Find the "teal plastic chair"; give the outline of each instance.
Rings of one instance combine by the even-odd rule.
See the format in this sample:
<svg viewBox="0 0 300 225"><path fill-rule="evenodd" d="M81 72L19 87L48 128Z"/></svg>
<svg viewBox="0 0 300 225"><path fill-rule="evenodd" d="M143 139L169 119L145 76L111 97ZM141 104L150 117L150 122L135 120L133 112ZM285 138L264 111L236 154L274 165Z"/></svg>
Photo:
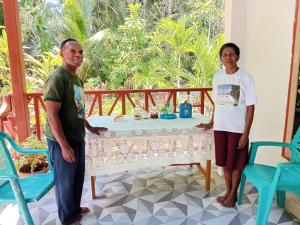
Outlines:
<svg viewBox="0 0 300 225"><path fill-rule="evenodd" d="M24 178L20 178L17 173L15 166L12 160L8 146L12 149L23 154L39 154L44 153L48 154L48 150L44 150L34 149L36 150L25 149L18 146L10 136L5 133L0 132L0 205L6 203L17 203L19 208L20 213L25 222L29 225L34 225L34 223L27 206L27 203L40 200L54 185L54 179L52 167L51 163L49 162L50 167L50 171L46 173L40 174L36 174L28 176ZM48 157L49 160L49 154Z"/></svg>
<svg viewBox="0 0 300 225"><path fill-rule="evenodd" d="M273 198L276 191L277 199L277 205L280 207L285 207L285 197L286 192L293 192L300 199L300 129L299 127L291 143L277 142L271 142L263 141L251 143L249 164L244 168L241 179L239 196L238 200L238 204L241 204L244 192L245 183L246 179L254 185L258 192L258 203L256 219L256 225L266 225L268 220L269 214L272 206ZM254 163L258 148L263 146L270 146L279 147L278 150L282 150L282 147L288 148L291 152L291 161L284 163L279 163L276 167Z"/></svg>

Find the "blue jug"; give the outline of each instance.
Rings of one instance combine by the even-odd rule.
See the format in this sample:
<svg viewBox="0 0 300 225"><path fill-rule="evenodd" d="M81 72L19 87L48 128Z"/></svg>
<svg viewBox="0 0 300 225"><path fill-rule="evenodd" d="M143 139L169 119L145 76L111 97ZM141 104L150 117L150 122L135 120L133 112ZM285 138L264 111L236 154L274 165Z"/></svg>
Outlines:
<svg viewBox="0 0 300 225"><path fill-rule="evenodd" d="M179 117L182 118L191 118L192 116L192 104L191 104L186 101L185 102L180 104L179 107Z"/></svg>

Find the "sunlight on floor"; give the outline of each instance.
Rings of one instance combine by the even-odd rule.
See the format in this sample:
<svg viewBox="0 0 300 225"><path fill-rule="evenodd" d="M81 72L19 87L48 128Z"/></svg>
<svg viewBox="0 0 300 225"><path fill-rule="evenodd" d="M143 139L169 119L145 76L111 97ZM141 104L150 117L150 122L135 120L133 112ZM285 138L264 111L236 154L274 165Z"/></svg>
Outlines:
<svg viewBox="0 0 300 225"><path fill-rule="evenodd" d="M8 220L10 225L16 225L18 222L19 218L20 217L15 215L19 215L18 208L18 206L13 204L8 204L10 205L6 205L6 206L2 212L0 212L0 224L8 224Z"/></svg>

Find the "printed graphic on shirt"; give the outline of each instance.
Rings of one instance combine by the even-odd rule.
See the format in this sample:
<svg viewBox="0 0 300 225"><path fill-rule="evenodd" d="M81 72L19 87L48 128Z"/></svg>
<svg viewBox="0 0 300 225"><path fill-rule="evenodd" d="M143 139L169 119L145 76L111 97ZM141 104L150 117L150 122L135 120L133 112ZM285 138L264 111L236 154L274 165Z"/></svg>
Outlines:
<svg viewBox="0 0 300 225"><path fill-rule="evenodd" d="M82 88L76 85L73 86L74 94L74 98L76 105L78 108L77 118L84 119L85 117L85 111L84 94Z"/></svg>
<svg viewBox="0 0 300 225"><path fill-rule="evenodd" d="M240 91L240 87L239 85L227 84L217 85L217 91L216 104L218 105L237 106L239 101Z"/></svg>

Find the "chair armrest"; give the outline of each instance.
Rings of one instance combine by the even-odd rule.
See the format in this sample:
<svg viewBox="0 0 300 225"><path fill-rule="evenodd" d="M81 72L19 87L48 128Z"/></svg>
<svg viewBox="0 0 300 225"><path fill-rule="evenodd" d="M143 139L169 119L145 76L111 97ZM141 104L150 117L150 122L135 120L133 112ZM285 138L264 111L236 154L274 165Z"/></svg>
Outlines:
<svg viewBox="0 0 300 225"><path fill-rule="evenodd" d="M0 181L4 181L2 180L6 181L9 181L18 179L18 177L14 175L0 175Z"/></svg>
<svg viewBox="0 0 300 225"><path fill-rule="evenodd" d="M18 152L24 154L48 154L48 150L46 149L28 149L19 147L18 149L14 149Z"/></svg>
<svg viewBox="0 0 300 225"><path fill-rule="evenodd" d="M281 147L290 147L290 143L281 142L265 141L254 141L256 142L251 142L251 145L259 147L261 146L265 146L276 147L276 146Z"/></svg>
<svg viewBox="0 0 300 225"><path fill-rule="evenodd" d="M14 150L20 153L25 154L46 154L47 156L48 164L50 165L50 169L52 172L53 168L52 163L50 157L48 149L29 149L23 148L16 144L14 140L7 134L5 133L1 133L4 138L8 141Z"/></svg>
<svg viewBox="0 0 300 225"><path fill-rule="evenodd" d="M296 163L287 162L283 163L279 163L277 164L277 168L280 168L282 170L297 169L300 169L300 163Z"/></svg>
<svg viewBox="0 0 300 225"><path fill-rule="evenodd" d="M255 160L258 147L264 146L273 147L285 147L290 148L290 143L281 142L265 141L258 141L256 142L251 142L250 152L249 163L249 164L253 164Z"/></svg>
<svg viewBox="0 0 300 225"><path fill-rule="evenodd" d="M16 144L16 143L10 136L5 133L2 134L5 138L10 144L14 150L20 153L25 154L47 154L48 150L46 149L29 149L23 148Z"/></svg>

